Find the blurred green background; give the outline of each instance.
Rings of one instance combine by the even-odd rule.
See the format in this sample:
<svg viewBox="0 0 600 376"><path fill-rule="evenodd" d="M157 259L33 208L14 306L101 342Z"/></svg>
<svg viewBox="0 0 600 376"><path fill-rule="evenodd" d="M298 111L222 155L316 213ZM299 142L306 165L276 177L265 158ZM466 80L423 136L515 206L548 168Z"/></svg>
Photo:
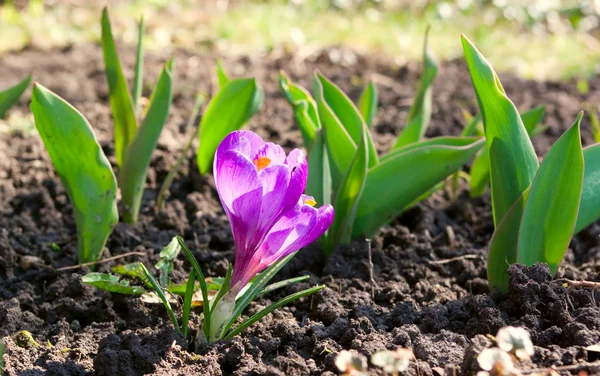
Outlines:
<svg viewBox="0 0 600 376"><path fill-rule="evenodd" d="M460 33L466 34L492 62L498 71L512 71L525 78L546 79L584 77L600 72L600 0L537 0L529 1L507 0L455 0L451 1L403 0L156 0L136 1L36 0L0 0L0 55L27 47L48 48L98 40L100 32L99 20L101 8L108 4L117 38L134 45L137 35L137 22L140 15L144 15L147 27L147 46L148 50L181 48L224 55L266 54L284 51L301 54L310 54L324 47L343 45L363 54L375 53L389 56L400 63L421 58L425 26L431 23L430 46L440 59L451 59L462 56Z"/></svg>

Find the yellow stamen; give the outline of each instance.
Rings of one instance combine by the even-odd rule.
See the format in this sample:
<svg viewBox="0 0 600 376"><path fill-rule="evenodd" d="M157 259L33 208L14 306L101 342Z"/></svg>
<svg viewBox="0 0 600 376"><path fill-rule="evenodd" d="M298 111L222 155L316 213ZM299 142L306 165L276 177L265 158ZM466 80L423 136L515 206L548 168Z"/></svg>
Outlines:
<svg viewBox="0 0 600 376"><path fill-rule="evenodd" d="M318 203L313 199L306 199L304 202L305 204L310 206L313 207Z"/></svg>
<svg viewBox="0 0 600 376"><path fill-rule="evenodd" d="M270 165L271 161L269 158L261 156L260 156L255 159L254 160L253 162L257 168L257 169L259 172L263 169Z"/></svg>

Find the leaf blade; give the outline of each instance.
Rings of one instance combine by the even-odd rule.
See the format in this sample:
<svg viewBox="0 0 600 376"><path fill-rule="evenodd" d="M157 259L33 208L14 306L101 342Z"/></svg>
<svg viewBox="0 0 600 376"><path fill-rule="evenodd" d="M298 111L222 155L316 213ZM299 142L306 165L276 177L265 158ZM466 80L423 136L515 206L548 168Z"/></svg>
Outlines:
<svg viewBox="0 0 600 376"><path fill-rule="evenodd" d="M108 236L118 221L118 214L116 201L117 189L117 182L109 162L97 141L90 125L81 113L61 98L39 84L34 84L31 107L34 116L35 124L66 191L73 208L77 230L79 263L96 261L101 255Z"/></svg>
<svg viewBox="0 0 600 376"><path fill-rule="evenodd" d="M126 223L137 223L144 188L146 181L147 171L152 155L164 126L167 120L172 100L173 79L172 72L172 60L165 64L154 91L151 97L149 107L140 127L126 149L122 166L119 172L119 179L124 207L123 218Z"/></svg>
<svg viewBox="0 0 600 376"><path fill-rule="evenodd" d="M124 158L126 148L134 137L137 130L137 124L133 104L125 78L123 74L113 37L107 7L103 9L101 22L102 30L102 37L101 41L105 66L105 73L109 89L109 98L114 124L114 132L115 154L118 166L121 166Z"/></svg>
<svg viewBox="0 0 600 376"><path fill-rule="evenodd" d="M547 262L553 274L557 271L571 239L576 222L580 203L584 171L584 164L580 132L579 128L582 114L580 114L573 125L559 138L549 151L541 165L532 184L529 196L525 205L519 231L517 262L530 266L537 262Z"/></svg>
<svg viewBox="0 0 600 376"><path fill-rule="evenodd" d="M483 119L488 152L490 156L492 203L495 225L497 225L518 198L531 184L539 165L533 146L517 110L515 106L506 95L494 70L485 58L463 34L462 39L463 48L477 99Z"/></svg>
<svg viewBox="0 0 600 376"><path fill-rule="evenodd" d="M15 85L6 89L6 90L0 92L0 119L2 119L8 110L16 103L27 88L32 80L32 76L30 75Z"/></svg>
<svg viewBox="0 0 600 376"><path fill-rule="evenodd" d="M203 174L211 170L215 152L220 142L231 132L240 129L258 110L264 98L264 93L256 83L255 79L250 78L248 79L237 79L231 80L222 88L218 92L210 101L201 119L199 137L200 142L197 151L197 161L200 173Z"/></svg>
<svg viewBox="0 0 600 376"><path fill-rule="evenodd" d="M376 86L373 81L369 81L367 85L361 93L357 105L360 112L368 128L372 127L373 120L377 111L378 101L378 94Z"/></svg>

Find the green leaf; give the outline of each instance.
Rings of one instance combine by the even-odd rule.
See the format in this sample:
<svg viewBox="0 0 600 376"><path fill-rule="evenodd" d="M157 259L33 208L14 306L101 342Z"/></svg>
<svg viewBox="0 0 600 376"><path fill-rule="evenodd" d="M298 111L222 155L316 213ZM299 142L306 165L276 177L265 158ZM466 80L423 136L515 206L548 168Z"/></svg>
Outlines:
<svg viewBox="0 0 600 376"><path fill-rule="evenodd" d="M115 153L118 167L122 165L125 155L125 150L136 134L137 124L133 104L126 81L123 74L113 37L107 8L105 7L102 14L102 46L104 58L106 75L109 91L109 97L114 123L114 131Z"/></svg>
<svg viewBox="0 0 600 376"><path fill-rule="evenodd" d="M156 200L155 209L157 212L163 209L165 197L171 186L173 181L183 162L187 157L188 153L192 146L193 142L198 136L199 128L197 128L191 135L189 140L174 164L169 171L162 184ZM200 109L206 98L202 95L198 94L190 117L188 123L191 127L191 123L195 120L199 113Z"/></svg>
<svg viewBox="0 0 600 376"><path fill-rule="evenodd" d="M329 228L326 245L324 249L326 256L330 254L334 246L338 244L347 244L351 241L352 230L358 206L365 184L368 172L368 161L369 157L367 141L367 129L365 126L364 131L364 136L360 141L358 149L345 177L336 193L335 202L335 216L332 224Z"/></svg>
<svg viewBox="0 0 600 376"><path fill-rule="evenodd" d="M325 138L329 160L331 164L332 188L336 191L345 175L357 149L357 142L360 142L361 133L365 123L351 100L335 85L317 72L314 79L317 105L320 119L325 130ZM369 147L369 167L376 165L378 161L377 153L370 134L367 134L367 143Z"/></svg>
<svg viewBox="0 0 600 376"><path fill-rule="evenodd" d="M82 282L109 292L127 295L142 295L145 291L142 287L136 286L130 286L128 280L119 280L119 277L103 273L89 273L82 277Z"/></svg>
<svg viewBox="0 0 600 376"><path fill-rule="evenodd" d="M134 79L134 83L132 91L132 104L135 112L139 103L139 99L141 96L143 85L143 50L144 22L144 17L142 16L139 23L138 40L136 59L135 74Z"/></svg>
<svg viewBox="0 0 600 376"><path fill-rule="evenodd" d="M378 103L378 95L376 86L373 81L369 81L369 82L362 92L359 98L358 104L358 108L368 127L371 128L373 120L377 111Z"/></svg>
<svg viewBox="0 0 600 376"><path fill-rule="evenodd" d="M181 237L177 236L177 239L183 251L191 265L197 279L199 281L202 294L203 302L209 302L208 289L205 279L204 275L197 261ZM205 338L209 338L209 332L211 319L210 310L209 304L203 304L204 319L203 328L203 333Z"/></svg>
<svg viewBox="0 0 600 376"><path fill-rule="evenodd" d="M325 285L320 285L290 295L284 298L279 301L268 306L252 316L237 327L226 335L223 339L230 339L241 333L241 332L261 319L268 314L281 307L294 301L317 292L325 288Z"/></svg>
<svg viewBox="0 0 600 376"><path fill-rule="evenodd" d="M161 287L152 275L142 263L141 267L148 281L152 286L155 292L162 302L176 330L181 333L181 331L175 314L172 308Z"/></svg>
<svg viewBox="0 0 600 376"><path fill-rule="evenodd" d="M583 182L584 164L579 128L582 114L580 114L573 125L564 133L552 147L544 159L532 184L529 197L525 205L519 231L517 262L530 266L537 262L547 262L553 274L557 271L560 263L567 249L574 230L578 214Z"/></svg>
<svg viewBox="0 0 600 376"><path fill-rule="evenodd" d="M237 297L237 301L232 316L222 331L222 333L229 337L227 334L229 330L247 306L252 301L259 295L266 285L277 273L284 266L296 255L293 253L280 260L270 266L262 272L257 275L250 286L241 297Z"/></svg>
<svg viewBox="0 0 600 376"><path fill-rule="evenodd" d="M545 106L542 105L531 109L521 114L521 119L526 130L530 137L533 138L532 135L537 125L542 121L545 111Z"/></svg>
<svg viewBox="0 0 600 376"><path fill-rule="evenodd" d="M596 143L600 143L600 121L598 117L598 115L595 109L594 109L591 105L589 109L590 117L590 121L592 128L594 140ZM0 118L2 117L2 113L0 110ZM0 103L2 102L0 99Z"/></svg>
<svg viewBox="0 0 600 376"><path fill-rule="evenodd" d="M269 285L264 288L259 294L259 296L262 295L266 294L271 292L288 286L297 283L307 280L311 277L307 275L299 277L293 278L292 278L277 282Z"/></svg>
<svg viewBox="0 0 600 376"><path fill-rule="evenodd" d="M119 179L124 207L123 217L126 223L133 223L137 222L149 164L150 160L168 116L172 100L173 79L172 74L172 59L164 67L154 91L151 97L147 112L138 131L126 149L122 166L119 172Z"/></svg>
<svg viewBox="0 0 600 376"><path fill-rule="evenodd" d="M471 174L470 189L471 197L479 197L485 193L490 177L490 167L489 154L487 151L487 147L484 147L475 158L471 168ZM541 128L537 127L543 117L545 109L545 106L539 106L527 111L520 115L529 136L531 140Z"/></svg>
<svg viewBox="0 0 600 376"><path fill-rule="evenodd" d="M584 178L581 197L581 201L577 221L574 232L576 233L596 221L600 216L600 191L600 144L596 144L583 149L584 163Z"/></svg>
<svg viewBox="0 0 600 376"><path fill-rule="evenodd" d="M226 73L225 73L224 69L222 65L222 62L219 58L216 63L216 68L219 87L219 88L223 88L230 80Z"/></svg>
<svg viewBox="0 0 600 376"><path fill-rule="evenodd" d="M313 150L316 133L321 127L320 121L317 110L317 105L315 101L305 88L295 84L281 70L279 77L279 85L287 100L293 108L296 122L301 132L306 150L309 152L309 157L312 150Z"/></svg>
<svg viewBox="0 0 600 376"><path fill-rule="evenodd" d="M452 142L447 145L433 143L432 139L421 143L408 145L403 153L396 153L369 170L365 186L359 204L353 231L353 238L372 235L381 227L397 216L418 198L470 160L474 155L484 144L484 139L470 138L471 142L465 145L455 146Z"/></svg>
<svg viewBox="0 0 600 376"><path fill-rule="evenodd" d="M27 88L31 82L32 76L30 75L23 80L17 84L5 90L0 92L0 119L2 119L8 110L16 103Z"/></svg>
<svg viewBox="0 0 600 376"><path fill-rule="evenodd" d="M145 280L145 277L140 262L136 262L128 264L122 265L118 265L111 268L111 272L124 276L131 277L139 279L143 281Z"/></svg>
<svg viewBox="0 0 600 376"><path fill-rule="evenodd" d="M191 310L192 300L193 294L195 290L195 273L193 269L189 275L188 280L186 286L183 305L182 320L182 334L184 338L187 338L187 335L189 323L189 318Z"/></svg>
<svg viewBox="0 0 600 376"><path fill-rule="evenodd" d="M197 153L197 163L201 174L207 173L211 170L215 152L220 142L230 133L241 128L258 110L264 98L264 93L257 85L255 79L235 79L230 81L212 98L207 107L201 120L199 138L200 142Z"/></svg>
<svg viewBox="0 0 600 376"><path fill-rule="evenodd" d="M496 74L491 66L479 51L463 36L462 39L464 51L479 106L483 117L487 147L490 159L492 203L495 226L499 223L506 213L517 199L531 184L539 165L533 146L517 110L505 93Z"/></svg>
<svg viewBox="0 0 600 376"><path fill-rule="evenodd" d="M323 129L319 129L316 134L308 159L308 167L309 165L306 189L306 194L313 197L320 205L323 205L331 203L331 189L332 185L331 178L331 173Z"/></svg>
<svg viewBox="0 0 600 376"><path fill-rule="evenodd" d="M423 72L419 88L409 111L405 127L399 136L393 148L398 148L413 143L417 142L423 138L431 120L432 104L432 85L438 70L436 61L432 53L428 47L429 26L425 37L423 55Z"/></svg>
<svg viewBox="0 0 600 376"><path fill-rule="evenodd" d="M507 292L508 288L508 269L510 265L517 262L517 255L519 232L524 207L531 189L527 188L523 193L515 202L500 222L496 228L490 242L488 254L487 273L488 280L491 290L497 288L502 292Z"/></svg>
<svg viewBox="0 0 600 376"><path fill-rule="evenodd" d="M381 158L381 162L388 161L386 160L392 159L401 154L403 154L409 151L425 147L436 146L445 146L460 147L472 145L476 141L480 140L480 137L465 137L445 136L441 136L414 143L393 150L388 153Z"/></svg>
<svg viewBox="0 0 600 376"><path fill-rule="evenodd" d="M39 84L34 84L31 107L36 126L73 207L78 237L78 254L80 263L96 261L101 255L108 236L118 221L118 214L116 202L117 183L109 162L97 141L90 125L81 113L61 98Z"/></svg>
<svg viewBox="0 0 600 376"><path fill-rule="evenodd" d="M172 272L173 268L173 262L178 255L181 249L181 247L176 237L174 237L167 246L162 249L159 255L160 259L155 266L156 269L160 271L160 285L165 289L169 284L169 276Z"/></svg>

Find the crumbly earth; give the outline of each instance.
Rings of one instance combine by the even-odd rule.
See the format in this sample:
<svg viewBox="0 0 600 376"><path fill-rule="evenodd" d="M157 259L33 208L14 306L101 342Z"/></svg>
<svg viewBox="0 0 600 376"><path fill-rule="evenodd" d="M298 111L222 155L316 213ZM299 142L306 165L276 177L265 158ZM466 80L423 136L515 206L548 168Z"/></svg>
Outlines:
<svg viewBox="0 0 600 376"><path fill-rule="evenodd" d="M193 352L189 341L175 332L162 305L143 304L138 298L107 293L83 284L80 279L89 269L56 270L76 263L76 233L71 207L41 141L31 124L27 94L11 113L13 121L22 116L20 129L3 129L0 144L0 335L6 343L5 375L336 375L334 361L337 351L350 348L367 355L384 348L411 347L417 359L410 365L409 375L476 374L476 354L493 342L487 337L506 325L524 325L531 333L536 355L522 369L587 363L595 358L584 347L600 342L600 310L587 289L568 291L551 277L546 266L512 267L509 294L489 293L486 277L486 247L493 230L489 195L473 200L463 182L456 200L445 190L412 208L383 229L372 239L372 281L366 240L338 247L327 261L323 259L319 243L302 250L277 278L308 274L311 280L279 291L252 303L247 316L283 296L318 283L328 286L321 292L278 310L231 341L224 341ZM232 237L211 176L200 176L191 152L172 188L164 210L156 214L153 208L158 189L192 131L186 127L196 91L210 92L214 84L214 58L176 51L174 106L151 162L140 222L134 225L119 224L108 241L104 258L134 251L145 254L102 264L97 270L106 272L119 263L141 261L150 267L157 261L160 249L175 235L183 235L207 275L223 276L234 254ZM327 51L302 59L275 51L267 56L225 59L225 66L232 75L255 75L265 91L265 103L247 127L288 149L301 146L301 137L294 124L292 111L278 89L277 78L280 68L310 89L312 74L317 68L356 99L366 79L373 77L378 83L381 104L374 123L374 138L380 153L387 150L402 127L418 83L420 64L397 66L386 58L357 56L356 63L344 66L332 62ZM0 57L0 87L5 87L28 74L69 101L89 119L106 154L114 162L110 112L100 47L94 44L49 51L27 50ZM541 156L572 122L585 102L600 103L600 79L594 76L585 95L578 92L576 82L531 82L500 74L505 90L521 110L545 104L548 130L533 141ZM427 136L458 135L463 127L461 107L475 112L476 104L466 66L461 60L443 63L434 87L433 117ZM596 223L575 236L558 276L581 280L599 281L600 226ZM168 55L150 54L146 60L146 96ZM29 330L39 346L18 346L13 337L20 330ZM134 49L122 48L123 63L131 80L134 61ZM190 266L180 256L175 265L174 280L183 281ZM594 142L588 119L581 126L585 145ZM369 374L382 375L382 370L370 367ZM582 367L593 374L599 368Z"/></svg>

